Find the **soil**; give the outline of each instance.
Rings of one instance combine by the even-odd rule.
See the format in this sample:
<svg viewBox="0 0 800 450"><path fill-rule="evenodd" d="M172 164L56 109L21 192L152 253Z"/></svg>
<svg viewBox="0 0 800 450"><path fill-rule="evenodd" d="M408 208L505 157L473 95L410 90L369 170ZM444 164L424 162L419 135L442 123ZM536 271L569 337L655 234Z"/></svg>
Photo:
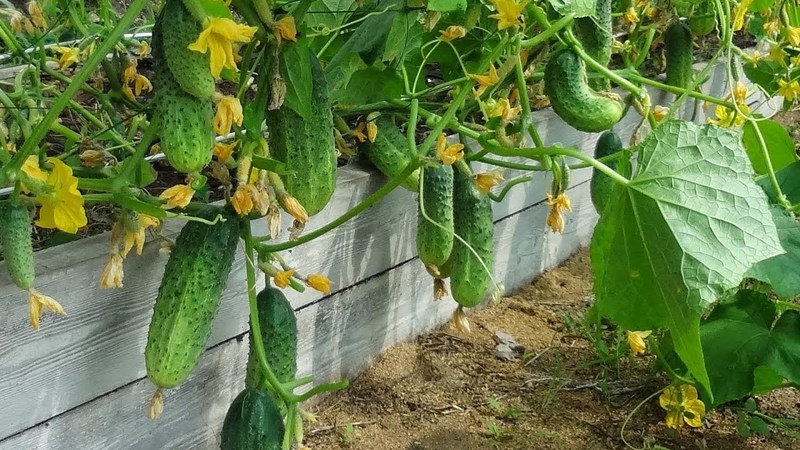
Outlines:
<svg viewBox="0 0 800 450"><path fill-rule="evenodd" d="M626 357L601 365L580 323L592 300L592 277L588 254L584 249L522 290L494 305L470 315L472 333L459 332L450 325L388 350L346 390L329 396L314 408L319 422L308 426L306 444L313 449L391 450L564 449L626 449L620 431L627 417L631 416L623 434L630 448L787 450L800 447L800 443L777 431L767 437L741 438L736 431L736 414L722 408L708 414L701 429L670 430L663 424L664 414L656 398L646 399L670 382L652 370L653 357ZM800 392L787 390L758 399L760 410L774 417L800 418ZM495 356L493 334L499 330L510 334L526 349L523 358L506 362ZM624 339L618 342L620 348L627 345ZM610 327L606 335L615 335Z"/></svg>

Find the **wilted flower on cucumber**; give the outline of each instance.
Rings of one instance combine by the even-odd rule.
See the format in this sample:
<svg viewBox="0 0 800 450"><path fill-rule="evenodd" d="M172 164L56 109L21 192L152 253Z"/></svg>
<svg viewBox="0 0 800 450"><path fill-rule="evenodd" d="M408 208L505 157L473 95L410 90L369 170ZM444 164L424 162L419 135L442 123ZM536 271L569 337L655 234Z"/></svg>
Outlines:
<svg viewBox="0 0 800 450"><path fill-rule="evenodd" d="M137 256L142 254L145 241L145 231L149 228L156 228L160 225L160 221L154 217L146 214L130 211L125 214L122 221L124 228L123 248L121 255L124 259L135 244Z"/></svg>
<svg viewBox="0 0 800 450"><path fill-rule="evenodd" d="M294 16L288 15L270 25L277 40L279 42L283 39L296 42L296 37L297 31Z"/></svg>
<svg viewBox="0 0 800 450"><path fill-rule="evenodd" d="M498 83L500 79L494 64L490 64L489 70L486 75L468 74L470 78L478 84L474 92L475 97L480 97L489 87L493 86Z"/></svg>
<svg viewBox="0 0 800 450"><path fill-rule="evenodd" d="M213 151L214 156L222 163L226 163L231 156L234 150L238 146L239 142L237 139L237 141L233 141L227 144L222 142L217 142L214 144Z"/></svg>
<svg viewBox="0 0 800 450"><path fill-rule="evenodd" d="M190 203L195 191L188 185L176 185L167 189L160 194L159 198L165 201L165 204L161 206L163 209L184 208Z"/></svg>
<svg viewBox="0 0 800 450"><path fill-rule="evenodd" d="M35 31L33 23L24 15L18 11L11 9L6 9L2 12L9 17L10 23L11 28L14 33L18 34L24 32L29 35L33 35Z"/></svg>
<svg viewBox="0 0 800 450"><path fill-rule="evenodd" d="M58 46L51 48L60 55L58 60L59 66L59 70L65 71L64 70L79 62L80 56L80 52L78 48L72 47Z"/></svg>
<svg viewBox="0 0 800 450"><path fill-rule="evenodd" d="M488 193L496 186L504 180L503 171L499 169L495 169L474 175L476 185L480 191L484 193Z"/></svg>
<svg viewBox="0 0 800 450"><path fill-rule="evenodd" d="M466 30L463 26L452 25L443 30L442 29L439 39L444 42L451 42L454 40L462 38L466 35Z"/></svg>
<svg viewBox="0 0 800 450"><path fill-rule="evenodd" d="M326 295L330 294L331 290L331 282L328 278L321 274L313 274L308 276L306 280L306 284L310 287Z"/></svg>
<svg viewBox="0 0 800 450"><path fill-rule="evenodd" d="M258 192L253 184L249 184L239 185L231 199L231 203L235 211L240 215L248 215L254 208L254 197L258 195Z"/></svg>
<svg viewBox="0 0 800 450"><path fill-rule="evenodd" d="M216 100L216 112L213 123L215 133L220 136L227 136L230 132L234 124L241 127L243 123L243 108L238 98L226 95L224 96L220 95Z"/></svg>
<svg viewBox="0 0 800 450"><path fill-rule="evenodd" d="M437 139L436 150L437 157L444 165L451 165L453 164L463 157L463 153L464 145L460 143L450 144L447 141L446 134L442 133Z"/></svg>
<svg viewBox="0 0 800 450"><path fill-rule="evenodd" d="M647 344L645 339L651 335L652 331L627 331L626 335L627 341L631 350L634 355L641 355L645 353L647 348Z"/></svg>
<svg viewBox="0 0 800 450"><path fill-rule="evenodd" d="M41 4L37 0L33 0L27 3L27 10L35 26L43 31L47 30L47 24Z"/></svg>
<svg viewBox="0 0 800 450"><path fill-rule="evenodd" d="M38 219L36 225L43 228L56 228L68 233L76 233L78 229L88 224L83 206L84 200L77 188L78 179L73 176L72 168L57 158L47 159L54 168L48 173L43 171L38 165L38 157L32 156L23 163L22 171L28 178L23 186L23 191L33 190L41 206Z"/></svg>
<svg viewBox="0 0 800 450"><path fill-rule="evenodd" d="M667 411L665 422L668 427L677 429L685 423L690 426L697 428L702 426L702 419L705 414L705 406L703 402L699 400L697 391L694 386L687 384L683 384L678 386L672 385L665 388L659 398L659 403L661 407Z"/></svg>
<svg viewBox="0 0 800 450"><path fill-rule="evenodd" d="M800 95L800 83L796 79L791 81L784 79L779 79L778 81L779 87L777 93L778 94L784 97L787 101L792 102Z"/></svg>
<svg viewBox="0 0 800 450"><path fill-rule="evenodd" d="M292 277L294 273L294 269L288 269L286 270L280 271L273 275L273 284L277 287L283 289L289 286L291 282Z"/></svg>
<svg viewBox="0 0 800 450"><path fill-rule="evenodd" d="M571 211L571 202L565 191L564 191L554 197L551 193L547 193L547 197L546 204L551 208L548 214L546 221L547 226L554 232L563 233L565 226L565 222L562 213L565 211Z"/></svg>
<svg viewBox="0 0 800 450"><path fill-rule="evenodd" d="M54 299L37 291L36 289L32 288L29 291L29 315L31 326L36 330L38 330L40 326L40 320L44 311L48 311L60 315L66 315L64 308Z"/></svg>
<svg viewBox="0 0 800 450"><path fill-rule="evenodd" d="M228 18L210 17L205 21L203 30L196 41L188 46L190 50L209 54L211 74L219 80L223 68L237 70L235 44L249 43L258 28L240 24Z"/></svg>
<svg viewBox="0 0 800 450"><path fill-rule="evenodd" d="M123 285L124 274L123 259L121 255L117 252L110 254L101 274L100 283L100 288L105 289L121 288Z"/></svg>

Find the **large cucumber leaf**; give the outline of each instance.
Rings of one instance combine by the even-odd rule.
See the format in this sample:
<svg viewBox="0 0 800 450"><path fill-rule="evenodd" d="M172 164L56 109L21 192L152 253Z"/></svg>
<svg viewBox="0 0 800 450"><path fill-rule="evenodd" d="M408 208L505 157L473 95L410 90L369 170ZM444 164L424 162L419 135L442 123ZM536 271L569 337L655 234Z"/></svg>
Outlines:
<svg viewBox="0 0 800 450"><path fill-rule="evenodd" d="M595 14L596 0L548 0L548 3L560 14L565 15L573 13L576 18L594 16Z"/></svg>
<svg viewBox="0 0 800 450"><path fill-rule="evenodd" d="M280 60L280 72L287 88L285 96L284 104L306 120L310 120L312 113L312 80L311 57L306 38L300 38L297 42L284 45Z"/></svg>
<svg viewBox="0 0 800 450"><path fill-rule="evenodd" d="M746 122L743 128L743 143L753 165L755 172L759 174L764 174L768 172L766 163L756 131L756 127L760 130L774 171L778 171L797 161L793 139L782 125L771 119L764 119L757 122Z"/></svg>
<svg viewBox="0 0 800 450"><path fill-rule="evenodd" d="M616 189L595 230L591 251L595 280L595 292L599 313L632 330L644 330L665 327L670 330L675 350L699 383L710 393L710 383L700 342L699 325L702 312L726 290L739 284L747 270L756 262L783 253L764 193L752 179L753 170L738 134L733 131L709 125L673 121L661 125L639 145L638 167L634 176L624 188Z"/></svg>
<svg viewBox="0 0 800 450"><path fill-rule="evenodd" d="M770 209L777 229L779 240L786 253L774 256L756 263L745 275L770 284L777 294L784 297L792 297L800 295L800 273L797 269L800 264L800 226L794 218L780 206L771 205Z"/></svg>

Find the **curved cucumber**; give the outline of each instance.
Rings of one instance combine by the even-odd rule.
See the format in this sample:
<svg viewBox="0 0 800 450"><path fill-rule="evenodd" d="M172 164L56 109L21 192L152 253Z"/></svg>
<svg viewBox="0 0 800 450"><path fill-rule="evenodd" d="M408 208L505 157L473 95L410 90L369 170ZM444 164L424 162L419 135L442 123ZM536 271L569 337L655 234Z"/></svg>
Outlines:
<svg viewBox="0 0 800 450"><path fill-rule="evenodd" d="M216 91L215 82L211 74L209 57L208 53L201 53L188 49L189 45L196 41L202 29L201 24L196 21L180 0L167 0L159 17L162 29L168 31L161 35L162 45L166 57L165 62L174 78L184 91L200 99L211 100Z"/></svg>
<svg viewBox="0 0 800 450"><path fill-rule="evenodd" d="M612 0L597 0L595 7L595 17L589 17L575 18L573 26L573 32L582 45L587 54L599 63L606 66L610 63L612 52L613 36L612 31L613 27L612 18ZM607 91L611 89L610 81L603 77L589 78L589 86L593 89L600 91Z"/></svg>
<svg viewBox="0 0 800 450"><path fill-rule="evenodd" d="M400 174L412 160L407 149L406 137L389 117L381 116L375 120L378 128L378 134L374 143L368 143L360 147L370 162L389 178ZM403 186L413 192L419 192L419 183L420 171L416 170L403 182Z"/></svg>

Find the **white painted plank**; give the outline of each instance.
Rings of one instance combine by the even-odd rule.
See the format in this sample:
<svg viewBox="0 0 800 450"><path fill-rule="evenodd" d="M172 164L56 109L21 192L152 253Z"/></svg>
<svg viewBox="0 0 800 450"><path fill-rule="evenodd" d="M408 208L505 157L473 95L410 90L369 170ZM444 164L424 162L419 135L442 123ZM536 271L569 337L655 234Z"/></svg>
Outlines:
<svg viewBox="0 0 800 450"><path fill-rule="evenodd" d="M207 351L196 371L182 387L166 392L164 415L156 421L146 420L144 411L154 388L147 379L142 379L21 433L0 441L0 450L34 449L69 450L192 448L218 448L218 433L229 403L242 387L248 347L245 339L231 339ZM418 260L412 260L317 303L306 306L298 311L299 341L298 376L314 374L319 383L353 377L365 368L386 348L427 331L446 321L455 307L453 300L433 301L430 277ZM495 225L496 275L511 289L528 282L546 268L556 265L589 240L596 219L588 194L588 182L569 190L575 210L568 218L565 234L557 236L543 229L548 207L540 204L506 218Z"/></svg>

